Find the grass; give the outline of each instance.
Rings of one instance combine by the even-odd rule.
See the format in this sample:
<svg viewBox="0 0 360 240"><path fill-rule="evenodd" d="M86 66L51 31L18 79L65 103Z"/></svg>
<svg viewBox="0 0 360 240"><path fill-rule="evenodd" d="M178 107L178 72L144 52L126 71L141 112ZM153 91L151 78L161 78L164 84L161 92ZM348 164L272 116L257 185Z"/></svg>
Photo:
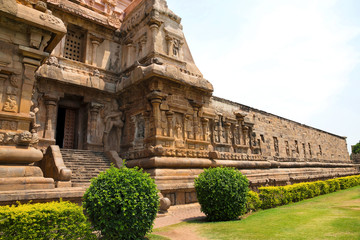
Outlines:
<svg viewBox="0 0 360 240"><path fill-rule="evenodd" d="M214 222L214 223L195 221L184 223L194 225L200 230L201 236L210 239L224 240L229 239L233 240L238 239L334 239L360 239L360 186L344 190L296 203L272 209L256 212L241 220L225 222ZM155 229L154 233L166 230L167 229ZM174 228L184 226L183 224L171 226Z"/></svg>
<svg viewBox="0 0 360 240"><path fill-rule="evenodd" d="M153 234L149 234L145 237L148 237L145 239L154 240L170 240L169 238L158 235Z"/></svg>

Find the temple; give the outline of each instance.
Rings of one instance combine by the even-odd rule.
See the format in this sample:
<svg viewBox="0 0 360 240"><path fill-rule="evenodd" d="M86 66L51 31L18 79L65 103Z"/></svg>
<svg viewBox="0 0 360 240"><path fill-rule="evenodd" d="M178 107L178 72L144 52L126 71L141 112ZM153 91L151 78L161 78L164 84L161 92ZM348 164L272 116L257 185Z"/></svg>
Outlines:
<svg viewBox="0 0 360 240"><path fill-rule="evenodd" d="M213 96L213 87L196 66L182 30L181 18L171 11L164 0L0 0L0 203L4 204L15 201L81 198L85 188L90 183L90 179L113 164L119 168L124 158L128 167L139 166L151 174L163 196L169 198L174 205L197 202L193 180L204 168L220 166L236 167L249 178L252 188L268 185L282 185L359 174L359 163L351 160L347 148L346 137L339 136L314 128L244 105Z"/></svg>

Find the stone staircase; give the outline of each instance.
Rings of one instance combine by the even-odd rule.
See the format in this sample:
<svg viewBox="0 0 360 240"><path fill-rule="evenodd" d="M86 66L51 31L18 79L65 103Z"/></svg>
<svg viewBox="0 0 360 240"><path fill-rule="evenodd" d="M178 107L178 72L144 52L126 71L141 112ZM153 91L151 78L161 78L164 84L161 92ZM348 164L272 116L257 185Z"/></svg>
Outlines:
<svg viewBox="0 0 360 240"><path fill-rule="evenodd" d="M65 149L61 149L61 152L65 166L72 170L72 179L71 179L73 187L88 187L90 184L90 178L97 177L99 173L107 170L111 165L111 161L107 158L103 152L97 152L89 150Z"/></svg>

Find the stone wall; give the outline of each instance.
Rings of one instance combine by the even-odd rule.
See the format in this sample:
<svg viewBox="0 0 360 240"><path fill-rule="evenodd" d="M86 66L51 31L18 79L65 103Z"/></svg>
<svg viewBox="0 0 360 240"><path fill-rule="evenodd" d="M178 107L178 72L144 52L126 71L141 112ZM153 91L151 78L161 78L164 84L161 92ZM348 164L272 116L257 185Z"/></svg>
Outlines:
<svg viewBox="0 0 360 240"><path fill-rule="evenodd" d="M254 130L256 141L261 147L262 154L266 159L270 159L282 161L294 159L302 161L309 160L328 162L350 162L349 154L347 148L346 137L339 136L311 127L256 109L240 104L229 101L221 98L213 97L210 106L214 108L217 112L221 113L225 116L230 116L237 111L242 111L245 116L254 124Z"/></svg>
<svg viewBox="0 0 360 240"><path fill-rule="evenodd" d="M54 178L44 178L43 172L36 164L43 159L43 154L40 150L36 149L39 139L37 132L36 116L39 109L34 104L32 98L36 84L35 71L45 60L66 32L66 28L61 20L50 13L45 2L38 1L26 2L11 0L2 0L0 4L0 173L0 191L15 190L50 189L55 187Z"/></svg>
<svg viewBox="0 0 360 240"><path fill-rule="evenodd" d="M19 133L35 126L38 148L45 148L52 144L58 144L61 148L80 149L99 151L115 151L127 161L127 165L143 167L154 178L159 190L175 204L191 203L197 200L193 183L195 177L208 167L227 166L236 168L248 176L253 188L263 185L279 185L357 174L359 170L350 159L346 147L346 138L338 136L240 104L212 96L213 87L204 77L195 64L181 27L181 18L167 8L166 0L142 0L90 1L48 0L47 20L58 21L62 24L62 34L54 32L46 52L36 60L28 58L34 56L34 46L41 50L45 47L38 41L40 31L25 32L26 26L18 25L16 32L10 29L14 24L5 17L1 16L0 40L10 35L17 43L12 45L9 40L1 42L0 52L8 56L3 59L0 53L0 64L6 63L9 67L0 69L0 100L1 134L7 134L12 131ZM26 94L21 94L18 79L24 79ZM17 45L31 44L32 52ZM25 70L32 64L31 71ZM30 77L32 82L28 85Z"/></svg>
<svg viewBox="0 0 360 240"><path fill-rule="evenodd" d="M360 154L352 154L351 157L354 162L360 164Z"/></svg>
<svg viewBox="0 0 360 240"><path fill-rule="evenodd" d="M74 2L64 0L60 1L47 1L54 15L62 19L67 27L68 32L61 40L52 52L50 58L38 69L37 74L38 83L33 98L39 109L38 116L40 147L45 148L50 144L58 144L62 140L57 139L57 133L59 109L73 110L76 118L72 124L74 129L71 148L87 149L99 151L104 151L104 133L106 129L106 116L119 109L115 97L115 90L117 75L120 71L121 45L119 38L115 36L116 29L120 27L124 9L132 2L126 0L90 2L84 1ZM120 150L118 145L112 150Z"/></svg>

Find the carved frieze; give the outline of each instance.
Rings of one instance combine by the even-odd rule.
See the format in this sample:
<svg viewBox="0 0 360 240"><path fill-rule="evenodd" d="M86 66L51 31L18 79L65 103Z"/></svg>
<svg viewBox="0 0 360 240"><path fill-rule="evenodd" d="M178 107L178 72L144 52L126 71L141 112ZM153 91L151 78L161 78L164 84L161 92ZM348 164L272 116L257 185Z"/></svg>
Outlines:
<svg viewBox="0 0 360 240"><path fill-rule="evenodd" d="M43 20L52 24L57 25L61 24L61 21L57 18L52 15L48 14L44 14L46 13L42 14L39 16L41 20Z"/></svg>
<svg viewBox="0 0 360 240"><path fill-rule="evenodd" d="M4 133L0 133L0 145L6 145L25 146L31 146L35 147L37 144L39 140L37 134L31 133L27 131L24 131L20 133L8 132Z"/></svg>
<svg viewBox="0 0 360 240"><path fill-rule="evenodd" d="M145 13L146 9L145 4L142 4L138 9L132 12L131 13L129 17L125 19L121 27L121 30L125 33L129 32L130 31L134 28L139 25L142 20L148 15L146 14Z"/></svg>

